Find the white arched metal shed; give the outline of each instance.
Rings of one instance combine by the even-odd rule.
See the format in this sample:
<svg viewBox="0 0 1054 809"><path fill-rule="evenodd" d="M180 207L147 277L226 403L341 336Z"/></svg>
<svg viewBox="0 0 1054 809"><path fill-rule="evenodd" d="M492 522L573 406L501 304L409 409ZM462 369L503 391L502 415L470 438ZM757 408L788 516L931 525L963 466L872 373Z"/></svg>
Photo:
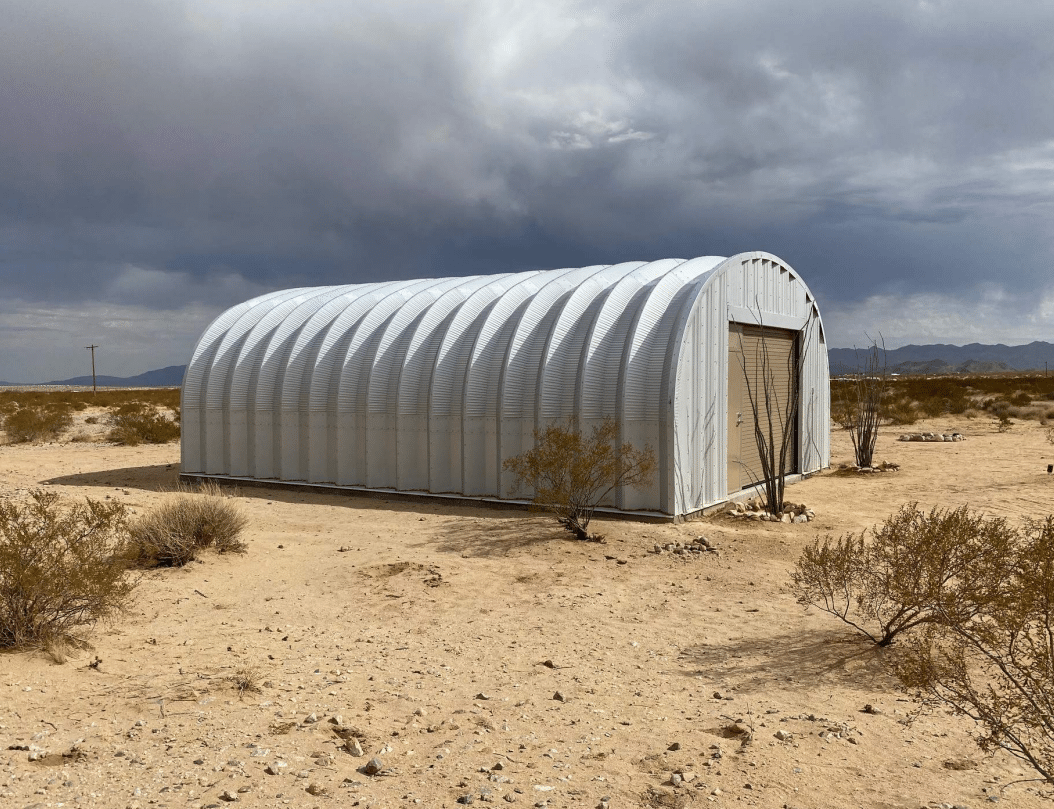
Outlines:
<svg viewBox="0 0 1054 809"><path fill-rule="evenodd" d="M829 464L829 375L822 324L814 298L796 272L771 254L745 253L729 258L676 259L512 274L292 289L265 295L231 308L210 325L199 341L185 375L182 396L182 474L187 480L204 477L506 501L514 484L501 462L532 447L534 429L555 420L571 421L585 432L608 416L619 421L622 441L653 447L660 467L650 488L618 490L611 508L678 518L727 499L754 479L736 480L738 432L740 401L728 402L738 374L736 324L764 325L765 333L787 335L799 357L801 401L792 473L812 472Z"/></svg>

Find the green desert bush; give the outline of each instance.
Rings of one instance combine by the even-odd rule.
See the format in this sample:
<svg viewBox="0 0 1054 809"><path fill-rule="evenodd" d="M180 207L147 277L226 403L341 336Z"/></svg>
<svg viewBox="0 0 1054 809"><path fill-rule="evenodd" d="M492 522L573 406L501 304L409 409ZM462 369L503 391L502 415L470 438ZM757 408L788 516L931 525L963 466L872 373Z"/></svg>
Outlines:
<svg viewBox="0 0 1054 809"><path fill-rule="evenodd" d="M905 631L939 620L947 613L971 613L984 604L993 582L978 578L978 571L989 571L988 557L1007 557L1016 535L1004 520L971 513L965 506L954 510L922 512L911 503L872 530L872 536L848 534L835 539L829 535L806 546L791 576L798 602L831 613L882 647L890 644Z"/></svg>
<svg viewBox="0 0 1054 809"><path fill-rule="evenodd" d="M10 443L20 443L54 440L71 427L73 421L71 407L67 404L59 402L42 405L24 405L2 415L2 425Z"/></svg>
<svg viewBox="0 0 1054 809"><path fill-rule="evenodd" d="M174 497L132 523L130 527L133 552L139 564L145 566L181 567L196 559L199 552L208 548L221 552L245 552L247 546L240 537L248 522L235 500L225 495L217 485L208 482L198 490L180 488Z"/></svg>
<svg viewBox="0 0 1054 809"><path fill-rule="evenodd" d="M84 645L78 630L112 618L126 608L136 583L127 576L128 560L125 508L120 504L90 500L63 508L57 494L38 490L24 503L0 503L0 647L36 647L59 642Z"/></svg>
<svg viewBox="0 0 1054 809"><path fill-rule="evenodd" d="M164 416L155 405L135 402L123 405L111 410L108 419L110 430L107 436L108 440L120 444L135 446L143 443L162 444L178 439L180 434L180 424Z"/></svg>

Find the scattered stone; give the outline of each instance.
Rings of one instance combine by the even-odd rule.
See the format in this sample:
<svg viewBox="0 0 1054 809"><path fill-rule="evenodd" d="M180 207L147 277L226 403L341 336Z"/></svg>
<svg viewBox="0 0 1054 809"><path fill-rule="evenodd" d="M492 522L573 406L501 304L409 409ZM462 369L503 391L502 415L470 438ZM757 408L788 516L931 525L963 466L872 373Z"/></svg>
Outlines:
<svg viewBox="0 0 1054 809"><path fill-rule="evenodd" d="M312 713L303 720L304 724L313 724L318 722L318 716L314 713Z"/></svg>
<svg viewBox="0 0 1054 809"><path fill-rule="evenodd" d="M377 757L372 757L361 769L362 772L367 775L375 775L383 770L383 762Z"/></svg>
<svg viewBox="0 0 1054 809"><path fill-rule="evenodd" d="M475 796L471 794L465 794L457 798L457 803L465 805L471 804L475 802Z"/></svg>
<svg viewBox="0 0 1054 809"><path fill-rule="evenodd" d="M230 790L225 790L219 794L219 799L226 802L236 802L240 800L238 794Z"/></svg>
<svg viewBox="0 0 1054 809"><path fill-rule="evenodd" d="M337 726L343 726L344 722L343 721L343 717L340 715L336 715L329 718L328 722Z"/></svg>
<svg viewBox="0 0 1054 809"><path fill-rule="evenodd" d="M959 442L965 440L964 436L960 433L939 434L927 432L915 433L904 434L899 437L899 441L912 442Z"/></svg>
<svg viewBox="0 0 1054 809"><path fill-rule="evenodd" d="M306 791L309 794L313 796L319 796L326 795L327 791L325 787L317 783L313 782L307 786Z"/></svg>
<svg viewBox="0 0 1054 809"><path fill-rule="evenodd" d="M781 729L776 731L774 735L777 740L784 741L789 741L793 739L793 734Z"/></svg>
<svg viewBox="0 0 1054 809"><path fill-rule="evenodd" d="M883 713L881 709L876 707L869 703L863 706L862 712L869 714L875 715L879 715Z"/></svg>
<svg viewBox="0 0 1054 809"><path fill-rule="evenodd" d="M560 691L556 691L553 695L552 699L563 703L566 702L566 698L564 694Z"/></svg>
<svg viewBox="0 0 1054 809"><path fill-rule="evenodd" d="M364 751L358 739L353 737L353 738L347 740L344 745L344 749L351 755L355 757L360 757L364 755Z"/></svg>
<svg viewBox="0 0 1054 809"><path fill-rule="evenodd" d="M677 751L681 750L681 744L678 742L674 742L666 749L669 751Z"/></svg>
<svg viewBox="0 0 1054 809"><path fill-rule="evenodd" d="M474 699L482 701L488 701L492 698L483 692L480 692L475 695Z"/></svg>
<svg viewBox="0 0 1054 809"><path fill-rule="evenodd" d="M265 773L271 775L279 775L287 770L288 764L284 761L274 761L265 768Z"/></svg>

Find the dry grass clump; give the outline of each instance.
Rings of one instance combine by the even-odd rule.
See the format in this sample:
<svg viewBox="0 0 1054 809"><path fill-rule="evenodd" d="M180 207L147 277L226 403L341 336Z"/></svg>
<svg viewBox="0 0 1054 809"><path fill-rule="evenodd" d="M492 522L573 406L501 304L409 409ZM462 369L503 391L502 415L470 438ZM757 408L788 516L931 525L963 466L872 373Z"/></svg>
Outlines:
<svg viewBox="0 0 1054 809"><path fill-rule="evenodd" d="M246 551L247 546L240 537L248 522L236 502L224 494L215 483L205 483L199 490L182 487L177 491L176 496L131 524L130 529L133 552L141 565L154 566L181 567L195 560L200 551L210 548L220 553Z"/></svg>
<svg viewBox="0 0 1054 809"><path fill-rule="evenodd" d="M179 423L164 416L155 405L135 402L114 408L107 418L111 428L107 436L109 441L130 446L136 446L142 443L161 444L178 439L180 435Z"/></svg>
<svg viewBox="0 0 1054 809"><path fill-rule="evenodd" d="M252 692L258 694L261 690L264 674L263 670L256 666L245 666L238 669L226 678L229 683L240 693Z"/></svg>
<svg viewBox="0 0 1054 809"><path fill-rule="evenodd" d="M127 577L128 559L125 508L120 504L90 500L63 509L56 493L37 490L25 504L0 503L0 647L20 648L49 645L58 650L63 644L84 645L77 632L81 628L113 617L126 607L136 583Z"/></svg>
<svg viewBox="0 0 1054 809"><path fill-rule="evenodd" d="M68 403L54 402L41 405L26 404L13 406L0 413L0 420L10 442L21 443L54 440L71 427L73 422L72 409Z"/></svg>

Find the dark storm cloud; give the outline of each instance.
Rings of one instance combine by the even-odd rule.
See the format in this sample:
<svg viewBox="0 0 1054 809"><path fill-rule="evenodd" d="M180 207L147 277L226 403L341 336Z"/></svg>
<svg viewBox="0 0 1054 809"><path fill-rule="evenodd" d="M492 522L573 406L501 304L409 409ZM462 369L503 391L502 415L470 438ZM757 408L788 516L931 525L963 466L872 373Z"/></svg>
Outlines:
<svg viewBox="0 0 1054 809"><path fill-rule="evenodd" d="M879 4L743 2L484 3L480 2L168 2L22 3L0 0L0 112L0 296L0 342L47 305L93 311L115 305L149 313L192 307L202 317L247 295L288 286L479 272L766 249L797 265L826 306L854 309L875 296L937 294L954 307L995 282L1006 317L1027 313L1050 283L1054 197L1053 8L1036 3L890 2ZM186 327L184 354L204 322Z"/></svg>

